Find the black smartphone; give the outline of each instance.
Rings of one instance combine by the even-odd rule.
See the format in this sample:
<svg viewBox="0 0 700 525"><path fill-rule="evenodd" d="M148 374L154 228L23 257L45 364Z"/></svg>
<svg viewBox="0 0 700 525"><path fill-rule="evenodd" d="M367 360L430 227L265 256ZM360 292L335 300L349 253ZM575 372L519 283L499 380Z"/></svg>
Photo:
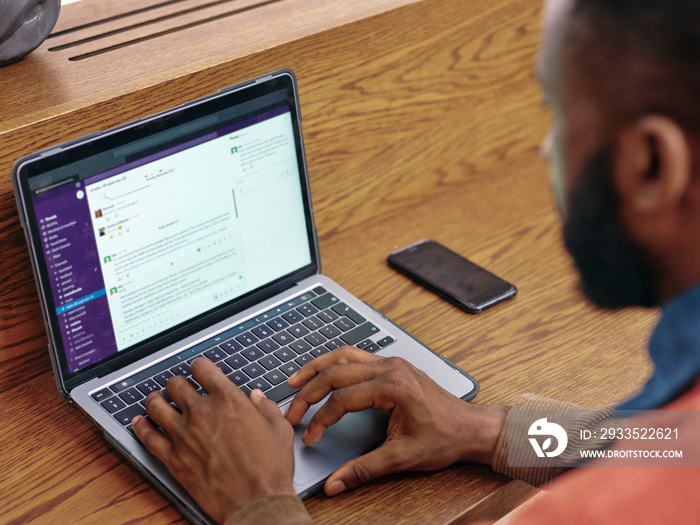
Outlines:
<svg viewBox="0 0 700 525"><path fill-rule="evenodd" d="M517 292L516 287L436 242L431 240L423 240L392 253L388 258L389 266L404 274L422 286L469 313L479 313L515 296Z"/></svg>

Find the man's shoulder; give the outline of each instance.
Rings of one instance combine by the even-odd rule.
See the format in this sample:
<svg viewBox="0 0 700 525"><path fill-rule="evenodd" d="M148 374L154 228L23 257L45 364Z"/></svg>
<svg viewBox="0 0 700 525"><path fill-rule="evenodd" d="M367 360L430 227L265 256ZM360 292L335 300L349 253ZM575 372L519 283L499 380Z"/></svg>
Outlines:
<svg viewBox="0 0 700 525"><path fill-rule="evenodd" d="M621 453L615 460L597 460L589 466L571 469L550 484L547 493L525 505L515 515L512 524L527 524L584 523L619 524L653 523L696 524L700 514L700 500L696 496L700 480L700 447L696 437L700 432L700 378L682 395L664 407L630 419L626 427L639 430L654 427L669 429L670 433L664 432L661 440L656 433L653 439L622 439L608 450ZM662 459L654 466L637 459L642 452L658 450L680 451L683 456L668 460ZM619 460L624 457L633 459Z"/></svg>

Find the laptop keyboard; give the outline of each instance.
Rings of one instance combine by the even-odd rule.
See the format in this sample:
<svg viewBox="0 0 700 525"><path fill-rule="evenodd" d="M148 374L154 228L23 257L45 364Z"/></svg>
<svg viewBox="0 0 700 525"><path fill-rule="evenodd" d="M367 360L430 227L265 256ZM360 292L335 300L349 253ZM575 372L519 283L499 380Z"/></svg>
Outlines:
<svg viewBox="0 0 700 525"><path fill-rule="evenodd" d="M215 337L168 358L119 382L92 394L93 398L121 424L130 430L133 417L146 414L144 402L147 395L155 391L163 391L168 401L173 402L164 391L167 380L176 375L185 376L202 395L207 395L191 375L189 366L194 359L201 356L207 357L217 365L227 377L248 395L255 388L262 390L270 400L278 402L298 392L287 385L286 379L308 362L321 355L347 344L356 346L369 352L374 352L394 342L393 338L381 333L380 329L319 285L313 290L297 296L283 304L234 327Z"/></svg>

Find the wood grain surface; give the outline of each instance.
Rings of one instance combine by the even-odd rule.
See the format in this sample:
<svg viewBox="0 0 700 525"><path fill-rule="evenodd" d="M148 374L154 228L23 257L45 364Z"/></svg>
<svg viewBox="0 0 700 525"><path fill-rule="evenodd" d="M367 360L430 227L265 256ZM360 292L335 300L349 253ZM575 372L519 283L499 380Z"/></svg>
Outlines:
<svg viewBox="0 0 700 525"><path fill-rule="evenodd" d="M234 15L206 24L184 29L82 60L68 60L83 44L51 52L46 47L68 42L78 31L56 36L23 62L0 70L0 98L3 114L0 124L0 404L0 441L4 467L0 472L0 523L124 523L134 521L169 523L182 520L180 514L116 453L89 421L57 394L46 349L46 340L23 235L17 218L10 178L12 162L32 151L156 112L279 67L292 67L299 80L305 139L324 273L401 324L417 337L476 377L482 385L476 403L511 403L520 393L531 392L594 407L624 399L642 384L650 369L644 349L657 312L638 310L604 313L587 304L578 292L576 274L560 242L560 222L549 192L546 167L538 155L539 143L550 122L532 72L540 28L540 0L426 0L410 2L357 2L358 10L335 11L349 2L284 0L298 7L276 17L271 6L244 12L258 25L240 28ZM318 523L447 523L510 482L479 465L457 465L439 472L396 475L332 499L317 494L306 502ZM386 257L392 250L423 238L434 238L519 286L517 299L474 317L458 310L386 267ZM57 32L114 14L115 4L142 7L165 2L83 0L63 9ZM182 0L157 9L159 15L212 2ZM302 26L284 32L272 23L261 25L268 17L289 19ZM92 36L117 28L113 21L87 28ZM90 48L125 37L121 32L86 43ZM234 33L251 39L232 43ZM212 38L201 45L201 30ZM231 9L222 3L205 9Z"/></svg>

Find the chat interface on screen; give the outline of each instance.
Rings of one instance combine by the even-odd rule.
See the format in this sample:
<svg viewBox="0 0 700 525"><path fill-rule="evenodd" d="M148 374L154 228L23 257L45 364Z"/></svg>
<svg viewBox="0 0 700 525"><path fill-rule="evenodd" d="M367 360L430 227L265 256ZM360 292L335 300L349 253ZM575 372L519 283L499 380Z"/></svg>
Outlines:
<svg viewBox="0 0 700 525"><path fill-rule="evenodd" d="M291 116L288 106L257 117L252 125L232 127L209 139L149 162L92 176L66 190L65 186L50 207L54 219L72 226L63 229L64 244L73 245L60 253L61 261L45 253L52 272L56 264L81 270L82 284L78 290L64 296L62 288L54 286L58 315L70 372L83 368L309 264L311 259ZM81 223L89 229L89 239L78 239ZM67 220L78 212L90 217L89 221ZM41 206L36 207L38 221L42 221ZM89 319L103 319L103 323L91 323Z"/></svg>

